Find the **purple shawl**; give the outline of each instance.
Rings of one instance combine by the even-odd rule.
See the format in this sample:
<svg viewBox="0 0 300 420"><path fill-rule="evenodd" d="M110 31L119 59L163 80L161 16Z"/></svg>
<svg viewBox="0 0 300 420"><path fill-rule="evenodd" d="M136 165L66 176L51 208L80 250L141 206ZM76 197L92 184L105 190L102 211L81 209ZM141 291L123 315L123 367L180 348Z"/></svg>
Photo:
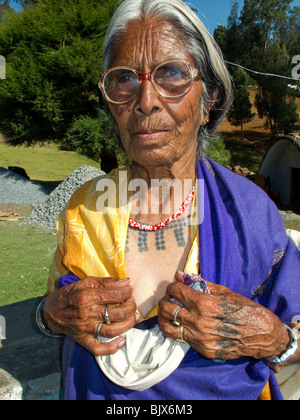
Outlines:
<svg viewBox="0 0 300 420"><path fill-rule="evenodd" d="M204 180L204 196L199 197L198 201L203 211L203 223L199 226L201 275L204 279L224 286L259 303L272 311L285 323L291 323L294 316L300 313L299 297L300 293L300 256L296 247L286 234L282 218L276 207L263 191L248 180L231 172L222 166L204 156L197 164L198 180ZM257 400L269 379L273 399L282 399L276 380L265 361L243 358L219 364L202 357L192 349L189 350L179 367L168 377L153 387L144 391L131 391L115 385L103 375L92 354L66 336L64 348L63 369L65 399L70 400L249 400ZM60 279L58 287L63 287L79 279L71 273ZM151 328L158 323L156 317L138 324L139 328Z"/></svg>

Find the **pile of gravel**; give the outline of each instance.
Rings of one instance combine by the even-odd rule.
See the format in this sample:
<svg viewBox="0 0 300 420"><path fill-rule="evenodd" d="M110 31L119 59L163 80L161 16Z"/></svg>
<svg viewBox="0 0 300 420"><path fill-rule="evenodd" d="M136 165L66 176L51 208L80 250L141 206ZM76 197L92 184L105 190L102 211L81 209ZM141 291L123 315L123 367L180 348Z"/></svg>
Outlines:
<svg viewBox="0 0 300 420"><path fill-rule="evenodd" d="M300 219L300 215L296 213L292 213L280 210L281 211L279 211L282 216L284 220L296 220Z"/></svg>
<svg viewBox="0 0 300 420"><path fill-rule="evenodd" d="M28 179L14 172L4 168L0 167L0 203L16 203L20 204L25 203L31 203L45 200L48 196L48 191L39 184Z"/></svg>
<svg viewBox="0 0 300 420"><path fill-rule="evenodd" d="M34 208L29 219L30 223L36 223L43 227L51 229L55 229L57 217L64 209L75 190L87 182L105 173L99 169L85 165L74 171L66 180L65 180L48 196L46 200Z"/></svg>

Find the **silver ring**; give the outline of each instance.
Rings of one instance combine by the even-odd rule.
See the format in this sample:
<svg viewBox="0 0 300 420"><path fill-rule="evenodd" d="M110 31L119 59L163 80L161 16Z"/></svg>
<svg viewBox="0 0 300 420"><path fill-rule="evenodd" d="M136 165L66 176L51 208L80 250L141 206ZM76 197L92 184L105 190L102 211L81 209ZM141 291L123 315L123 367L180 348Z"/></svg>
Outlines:
<svg viewBox="0 0 300 420"><path fill-rule="evenodd" d="M97 338L100 339L101 338L100 331L102 326L102 322L98 324L96 334L97 334Z"/></svg>
<svg viewBox="0 0 300 420"><path fill-rule="evenodd" d="M108 311L108 307L106 306L104 314L105 323L108 325L112 323L111 322L109 318Z"/></svg>
<svg viewBox="0 0 300 420"><path fill-rule="evenodd" d="M177 339L175 340L178 342L182 343L186 343L186 342L183 338L184 327L182 326L180 326L179 335Z"/></svg>
<svg viewBox="0 0 300 420"><path fill-rule="evenodd" d="M177 316L179 312L182 308L181 307L179 308L175 311L173 319L172 324L174 327L180 327L181 325L177 320Z"/></svg>

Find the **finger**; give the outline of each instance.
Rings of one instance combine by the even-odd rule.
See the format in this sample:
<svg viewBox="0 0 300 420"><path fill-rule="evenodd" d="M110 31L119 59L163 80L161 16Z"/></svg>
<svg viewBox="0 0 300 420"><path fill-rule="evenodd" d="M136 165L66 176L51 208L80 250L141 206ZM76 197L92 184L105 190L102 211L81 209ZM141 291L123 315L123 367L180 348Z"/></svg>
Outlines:
<svg viewBox="0 0 300 420"><path fill-rule="evenodd" d="M179 282L183 283L183 275L184 273L180 271L177 271L175 274L175 280Z"/></svg>
<svg viewBox="0 0 300 420"><path fill-rule="evenodd" d="M193 307L198 300L205 296L209 296L210 295L205 295L201 292L193 290L193 289L188 286L185 285L178 282L176 282L169 285L166 293L169 298L173 298L177 301L181 303L185 308L190 309Z"/></svg>
<svg viewBox="0 0 300 420"><path fill-rule="evenodd" d="M78 344L79 344L85 348L95 356L100 356L113 354L115 353L123 347L127 340L123 337L118 337L115 339L109 342L103 343L98 340L98 339L91 336L84 336L86 337L79 339L81 340L77 340Z"/></svg>
<svg viewBox="0 0 300 420"><path fill-rule="evenodd" d="M136 323L136 317L137 316L133 315L131 317L127 319L120 323L102 324L101 329L100 335L106 338L114 338L128 331L134 327ZM91 329L92 333L95 337L95 332L99 323L98 324L93 326Z"/></svg>
<svg viewBox="0 0 300 420"><path fill-rule="evenodd" d="M158 323L161 330L164 336L175 340L179 339L179 338L184 340L187 342L191 341L193 336L188 327L182 325L181 327L175 327L167 320L159 316L158 319Z"/></svg>
<svg viewBox="0 0 300 420"><path fill-rule="evenodd" d="M132 297L132 287L130 286L125 286L125 287L113 289L106 289L99 291L99 304L103 305L114 304L118 304L122 303L126 301L130 298Z"/></svg>
<svg viewBox="0 0 300 420"><path fill-rule="evenodd" d="M73 284L79 289L88 288L99 289L106 288L113 289L122 288L127 286L131 283L129 278L123 279L117 279L110 277L88 277L86 278L81 280Z"/></svg>
<svg viewBox="0 0 300 420"><path fill-rule="evenodd" d="M78 305L82 307L86 305L91 305L92 302L95 305L120 304L132 297L132 288L128 282L121 287L110 287L106 286L102 288L94 288L90 287L82 288L76 290L77 295L77 299Z"/></svg>
<svg viewBox="0 0 300 420"><path fill-rule="evenodd" d="M109 319L112 323L120 323L133 316L135 316L137 307L136 308L135 298L131 297L127 300L123 303L123 304L115 306L108 306L107 310ZM102 315L102 319L105 320L104 317L104 313L105 309L103 309Z"/></svg>
<svg viewBox="0 0 300 420"><path fill-rule="evenodd" d="M217 295L221 295L226 294L230 292L230 289L222 285L220 285L206 281L209 289L212 294Z"/></svg>
<svg viewBox="0 0 300 420"><path fill-rule="evenodd" d="M165 320L169 321L172 325L176 311L180 308L179 312L177 313L176 317L177 323L178 321L181 325L182 324L188 321L188 316L187 311L185 308L181 308L178 305L170 303L168 300L164 300L160 303L158 312L159 316Z"/></svg>

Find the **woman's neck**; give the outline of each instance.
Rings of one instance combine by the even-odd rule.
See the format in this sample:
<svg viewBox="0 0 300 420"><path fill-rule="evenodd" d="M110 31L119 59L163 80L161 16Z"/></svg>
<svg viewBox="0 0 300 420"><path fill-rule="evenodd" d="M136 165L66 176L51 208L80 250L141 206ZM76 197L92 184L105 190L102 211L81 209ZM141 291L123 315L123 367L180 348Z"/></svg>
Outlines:
<svg viewBox="0 0 300 420"><path fill-rule="evenodd" d="M196 158L194 161L185 163L177 162L172 165L167 165L151 167L144 167L135 162L132 165L132 176L133 180L138 180L138 184L145 186L140 189L138 195L134 198L131 217L136 221L147 224L153 225L161 222L166 218L177 212L195 184L196 172Z"/></svg>
<svg viewBox="0 0 300 420"><path fill-rule="evenodd" d="M148 186L150 187L154 180L167 180L169 181L178 180L182 182L187 179L191 180L193 184L195 183L196 169L196 160L194 156L190 159L185 159L185 161L180 160L176 162L170 164L166 163L160 165L152 166L143 166L136 162L132 162L132 179L141 179L147 182Z"/></svg>

